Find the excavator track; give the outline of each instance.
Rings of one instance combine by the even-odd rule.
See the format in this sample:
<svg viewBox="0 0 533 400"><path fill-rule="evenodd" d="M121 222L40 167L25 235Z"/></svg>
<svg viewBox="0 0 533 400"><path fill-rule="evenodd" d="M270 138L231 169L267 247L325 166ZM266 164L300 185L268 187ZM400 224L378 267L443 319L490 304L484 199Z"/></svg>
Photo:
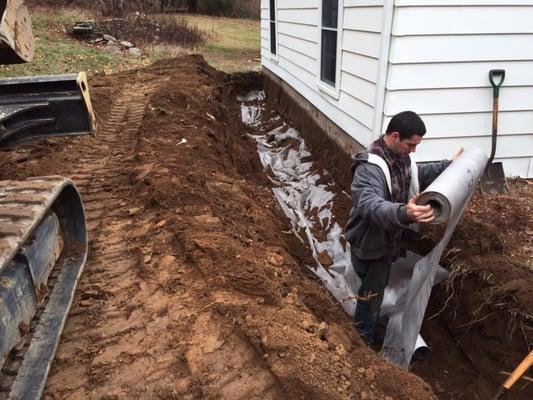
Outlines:
<svg viewBox="0 0 533 400"><path fill-rule="evenodd" d="M87 237L84 212L79 193L71 181L62 177L53 176L35 178L22 181L0 181L0 363L3 367L0 373L0 399L32 399L40 398L72 301L76 287L87 257Z"/></svg>
<svg viewBox="0 0 533 400"><path fill-rule="evenodd" d="M40 220L50 218L49 213L57 214L60 220L75 226L70 232L61 224L62 255L57 259L58 266L50 271L47 282L34 291L35 307L33 320L26 318L22 324L5 324L11 326L18 326L18 331L26 331L24 335L14 332L16 345L5 358L0 374L0 400L41 398L60 337L73 300L75 291L87 258L88 238L91 237L91 252L100 260L97 264L89 262L88 266L93 284L83 295L91 297L93 292L99 292L110 277L108 271L100 270L101 262L112 266L126 263L128 268L112 272L118 275L126 273L138 260L127 243L126 231L131 221L119 220L121 196L115 193L124 177L124 166L131 162L132 148L121 148L117 144L128 143L135 147L135 136L144 114L150 95L165 81L160 79L154 82L126 85L123 94L113 106L105 125L101 128L95 151L89 151L72 167L71 180L60 177L37 178L24 181L0 181L0 233L1 265L9 265L28 241L33 241L32 232L38 229ZM79 204L79 208L63 219L63 203ZM73 243L72 238L77 229L79 235L79 242ZM83 197L86 206L82 207L77 187ZM73 309L74 317L81 310ZM35 348L46 348L46 354L41 350ZM53 321L50 316L60 316ZM0 338L2 333L0 316ZM50 244L44 247L58 247Z"/></svg>
<svg viewBox="0 0 533 400"><path fill-rule="evenodd" d="M140 329L138 321L128 318L131 310L144 307L130 294L132 290L139 290L136 277L138 272L139 254L129 238L129 233L134 224L134 216L124 209L131 194L130 175L136 166L135 155L140 126L152 95L166 82L166 78L154 77L148 82L140 76L138 82L125 84L110 109L106 119L100 125L96 142L89 147L73 142L73 146L84 152L79 161L72 169L71 177L79 188L84 201L91 249L85 273L80 282L80 290L77 295L61 343L68 348L84 343L90 343L91 348L102 349ZM98 381L101 371L100 359L81 350L74 357L66 359L64 354L59 354L58 364L52 373L45 393L61 396L69 389L62 385L58 389L55 382L61 378L61 371L79 368L75 360L83 360L83 373L89 384ZM69 385L77 386L78 382L70 382Z"/></svg>

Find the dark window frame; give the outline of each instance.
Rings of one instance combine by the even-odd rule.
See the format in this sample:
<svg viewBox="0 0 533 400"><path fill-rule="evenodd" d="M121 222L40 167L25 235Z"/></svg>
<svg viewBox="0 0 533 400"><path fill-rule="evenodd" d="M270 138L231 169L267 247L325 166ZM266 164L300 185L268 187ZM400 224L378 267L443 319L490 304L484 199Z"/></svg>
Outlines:
<svg viewBox="0 0 533 400"><path fill-rule="evenodd" d="M270 0L269 5L269 21L270 43L270 50L271 54L277 56L277 36L276 15L277 9L276 4L276 0Z"/></svg>
<svg viewBox="0 0 533 400"><path fill-rule="evenodd" d="M336 88L338 78L337 73L339 33L339 21L340 13L339 0L321 0L320 31L321 44L320 53L320 81L334 88Z"/></svg>

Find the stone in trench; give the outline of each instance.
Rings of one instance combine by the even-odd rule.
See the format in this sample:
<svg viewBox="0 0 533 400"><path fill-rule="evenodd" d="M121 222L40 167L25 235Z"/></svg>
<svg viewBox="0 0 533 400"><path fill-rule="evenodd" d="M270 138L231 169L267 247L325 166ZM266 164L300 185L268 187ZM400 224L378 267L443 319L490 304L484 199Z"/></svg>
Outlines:
<svg viewBox="0 0 533 400"><path fill-rule="evenodd" d="M112 36L107 34L103 34L102 37L109 42L116 42L117 40L116 38Z"/></svg>
<svg viewBox="0 0 533 400"><path fill-rule="evenodd" d="M124 47L129 49L130 48L134 47L134 46L131 42L127 41L120 41L119 44Z"/></svg>
<svg viewBox="0 0 533 400"><path fill-rule="evenodd" d="M372 398L371 395L367 392L364 391L360 393L360 400L370 400Z"/></svg>
<svg viewBox="0 0 533 400"><path fill-rule="evenodd" d="M331 324L328 329L325 336L326 340L334 346L342 345L346 351L351 351L352 347L351 341L342 328L342 327L337 324Z"/></svg>
<svg viewBox="0 0 533 400"><path fill-rule="evenodd" d="M342 357L343 356L347 354L346 350L342 344L340 344L335 347L335 350L338 356Z"/></svg>
<svg viewBox="0 0 533 400"><path fill-rule="evenodd" d="M318 259L320 263L323 267L328 267L332 265L333 265L333 261L330 256L328 252L325 250L318 254Z"/></svg>
<svg viewBox="0 0 533 400"><path fill-rule="evenodd" d="M219 339L213 336L208 336L204 341L202 345L202 349L205 354L208 354L213 353L218 350L224 345L225 341L224 339Z"/></svg>
<svg viewBox="0 0 533 400"><path fill-rule="evenodd" d="M373 367L370 367L366 370L365 375L366 379L367 379L370 381L374 381L376 378L376 372L375 372Z"/></svg>
<svg viewBox="0 0 533 400"><path fill-rule="evenodd" d="M316 332L317 336L321 339L324 339L326 334L328 330L328 324L325 322L321 322L318 327Z"/></svg>
<svg viewBox="0 0 533 400"><path fill-rule="evenodd" d="M283 256L280 255L275 253L270 253L272 254L269 254L267 259L270 264L274 266L281 266L283 265L285 260Z"/></svg>
<svg viewBox="0 0 533 400"><path fill-rule="evenodd" d="M211 215L209 214L205 214L203 215L199 215L194 217L195 220L201 223L206 224L220 224L221 222L219 218Z"/></svg>
<svg viewBox="0 0 533 400"><path fill-rule="evenodd" d="M142 56L142 52L139 48L133 47L128 49L128 55L131 57L137 58Z"/></svg>

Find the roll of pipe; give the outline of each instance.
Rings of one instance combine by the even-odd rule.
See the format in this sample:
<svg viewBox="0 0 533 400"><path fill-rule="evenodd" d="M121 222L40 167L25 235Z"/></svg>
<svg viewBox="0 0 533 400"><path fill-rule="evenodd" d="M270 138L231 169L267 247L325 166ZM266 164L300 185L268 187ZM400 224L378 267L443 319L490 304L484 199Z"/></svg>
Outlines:
<svg viewBox="0 0 533 400"><path fill-rule="evenodd" d="M462 155L444 170L441 174L426 190L422 192L417 202L420 205L431 205L435 214L435 219L431 222L434 224L441 224L447 222L454 211L464 206L468 198L474 189L473 187L483 173L488 160L487 155L479 148L465 150Z"/></svg>

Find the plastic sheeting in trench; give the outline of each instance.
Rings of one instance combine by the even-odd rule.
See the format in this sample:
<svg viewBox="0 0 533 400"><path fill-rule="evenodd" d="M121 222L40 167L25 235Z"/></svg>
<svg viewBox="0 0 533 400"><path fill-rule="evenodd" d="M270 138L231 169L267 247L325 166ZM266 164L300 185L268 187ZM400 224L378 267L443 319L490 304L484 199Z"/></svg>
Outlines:
<svg viewBox="0 0 533 400"><path fill-rule="evenodd" d="M267 132L263 131L262 118L264 92L254 91L243 97L239 97L243 122L254 130L251 136L257 143L260 160L274 186L272 191L291 224L294 232L303 243L307 242L311 248L316 266L308 266L321 280L349 315L353 316L356 304L356 297L360 282L352 267L349 245L344 238L342 227L335 222L332 212L335 195L330 188L334 183L325 170L321 171L309 159L311 154L299 132L280 121L277 128ZM440 258L485 166L487 158L481 151L471 150L466 152L443 173L421 196L422 200L438 206L441 213L439 222L449 221L444 237L425 258L410 252L392 266L391 273L381 309L381 315L389 317L382 353L388 360L407 368L416 348L426 346L419 333L432 286L447 277L447 272L438 265ZM267 125L279 120L279 116L273 116Z"/></svg>

